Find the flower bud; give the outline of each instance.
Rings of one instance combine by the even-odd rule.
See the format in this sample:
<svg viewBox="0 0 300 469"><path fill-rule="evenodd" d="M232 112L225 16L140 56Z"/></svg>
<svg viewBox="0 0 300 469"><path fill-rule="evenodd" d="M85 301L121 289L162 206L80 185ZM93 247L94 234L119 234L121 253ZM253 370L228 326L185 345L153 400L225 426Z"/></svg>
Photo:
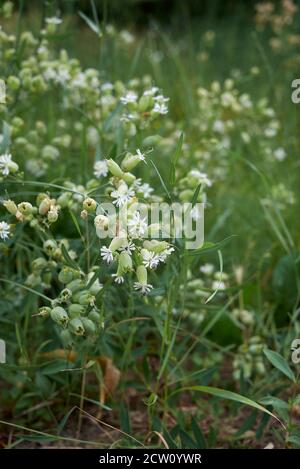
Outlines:
<svg viewBox="0 0 300 469"><path fill-rule="evenodd" d="M49 316L51 312L51 308L49 307L44 306L39 308L39 313L38 315L42 317L47 317Z"/></svg>
<svg viewBox="0 0 300 469"><path fill-rule="evenodd" d="M81 319L85 332L89 335L93 335L97 332L97 328L95 324L91 319L84 317L82 318Z"/></svg>
<svg viewBox="0 0 300 469"><path fill-rule="evenodd" d="M41 202L39 205L39 209L38 210L40 215L43 215L47 214L51 206L51 199L49 197L45 197Z"/></svg>
<svg viewBox="0 0 300 469"><path fill-rule="evenodd" d="M76 317L76 318L71 319L69 323L69 330L76 335L80 336L84 335L85 330L82 322L81 319L80 319Z"/></svg>
<svg viewBox="0 0 300 469"><path fill-rule="evenodd" d="M64 347L65 348L70 349L73 347L74 343L74 341L70 332L68 329L67 329L60 331L60 336L62 343Z"/></svg>
<svg viewBox="0 0 300 469"><path fill-rule="evenodd" d="M70 289L66 288L61 291L59 296L62 301L65 302L69 300L72 296L72 291Z"/></svg>
<svg viewBox="0 0 300 469"><path fill-rule="evenodd" d="M85 308L83 305L76 303L72 303L68 308L68 312L71 318L78 317L84 314L85 310Z"/></svg>
<svg viewBox="0 0 300 469"><path fill-rule="evenodd" d="M74 280L69 283L67 283L66 287L70 289L73 293L75 293L83 289L84 287L84 282L78 278L75 278ZM80 274L76 272L78 271L72 271L73 275L75 275Z"/></svg>
<svg viewBox="0 0 300 469"><path fill-rule="evenodd" d="M136 273L138 281L140 284L145 285L147 284L147 270L145 266L143 265L139 265L136 270Z"/></svg>
<svg viewBox="0 0 300 469"><path fill-rule="evenodd" d="M133 174L129 172L125 172L123 175L123 180L128 184L132 184L136 179L136 178Z"/></svg>
<svg viewBox="0 0 300 469"><path fill-rule="evenodd" d="M66 311L62 307L58 306L55 306L51 311L50 315L53 321L62 326L65 327L69 321L69 317Z"/></svg>
<svg viewBox="0 0 300 469"><path fill-rule="evenodd" d="M122 169L127 172L131 171L140 163L141 159L138 155L133 155L129 153L127 153L121 164Z"/></svg>
<svg viewBox="0 0 300 469"><path fill-rule="evenodd" d="M128 272L132 270L132 259L130 255L126 252L124 251L120 253L119 260L119 265L121 269L122 272Z"/></svg>
<svg viewBox="0 0 300 469"><path fill-rule="evenodd" d="M88 197L83 202L83 209L87 211L88 212L94 212L96 210L97 206L97 202L92 198Z"/></svg>
<svg viewBox="0 0 300 469"><path fill-rule="evenodd" d="M51 256L51 254L52 256L57 248L57 246L56 241L48 239L50 240L46 240L43 245L43 248L46 253Z"/></svg>
<svg viewBox="0 0 300 469"><path fill-rule="evenodd" d="M56 206L52 206L51 210L49 210L47 217L49 223L53 223L57 221L58 217L58 208Z"/></svg>
<svg viewBox="0 0 300 469"><path fill-rule="evenodd" d="M101 317L99 313L94 309L95 310L93 310L89 313L88 318L94 322L97 326L100 326L101 321Z"/></svg>
<svg viewBox="0 0 300 469"><path fill-rule="evenodd" d="M4 207L7 209L10 214L15 215L16 215L18 209L17 208L16 204L11 200L8 200L3 202Z"/></svg>
<svg viewBox="0 0 300 469"><path fill-rule="evenodd" d="M69 267L63 267L58 276L58 280L62 283L66 284L74 280L74 269L73 269ZM70 290L72 291L71 288Z"/></svg>
<svg viewBox="0 0 300 469"><path fill-rule="evenodd" d="M26 216L28 216L32 214L33 208L31 204L32 203L26 202L20 202L17 207L19 212L23 215Z"/></svg>
<svg viewBox="0 0 300 469"><path fill-rule="evenodd" d="M105 161L107 161L108 168L110 172L113 176L121 178L123 176L123 172L119 165L114 161L114 160L110 159Z"/></svg>
<svg viewBox="0 0 300 469"><path fill-rule="evenodd" d="M94 295L92 295L88 290L81 292L78 298L78 300L79 304L87 306L93 304L93 303L95 299Z"/></svg>
<svg viewBox="0 0 300 469"><path fill-rule="evenodd" d="M87 220L88 216L88 214L87 210L82 210L80 214L80 216L83 220Z"/></svg>
<svg viewBox="0 0 300 469"><path fill-rule="evenodd" d="M115 252L117 250L121 247L122 247L125 241L125 238L123 237L115 237L111 242L109 246L109 250L110 248L111 252Z"/></svg>

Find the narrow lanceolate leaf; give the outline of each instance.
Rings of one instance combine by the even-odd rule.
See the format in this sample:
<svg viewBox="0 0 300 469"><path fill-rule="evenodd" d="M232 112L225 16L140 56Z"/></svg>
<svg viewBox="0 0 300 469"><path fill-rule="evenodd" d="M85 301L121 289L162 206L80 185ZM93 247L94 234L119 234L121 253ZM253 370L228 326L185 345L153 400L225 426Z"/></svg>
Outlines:
<svg viewBox="0 0 300 469"><path fill-rule="evenodd" d="M62 244L61 248L62 250L62 254L64 258L66 263L71 267L76 270L80 270L80 268L79 268L74 260L72 260L67 250L63 244Z"/></svg>
<svg viewBox="0 0 300 469"><path fill-rule="evenodd" d="M218 388L207 386L191 386L189 387L185 387L177 390L169 395L171 396L180 392L191 391L196 391L209 394L225 399L230 400L252 407L265 413L271 416L281 423L281 425L285 428L284 424L280 420L277 416L261 405L254 401L244 396L237 393L225 390Z"/></svg>
<svg viewBox="0 0 300 469"><path fill-rule="evenodd" d="M266 357L272 365L294 382L296 381L295 375L294 374L286 360L278 353L274 351L268 349L264 349L263 351Z"/></svg>
<svg viewBox="0 0 300 469"><path fill-rule="evenodd" d="M174 186L176 179L176 166L180 155L182 150L183 140L183 133L181 133L174 153L171 160L170 175L169 179L171 186Z"/></svg>
<svg viewBox="0 0 300 469"><path fill-rule="evenodd" d="M97 34L100 38L102 36L102 32L100 28L96 23L83 13L84 12L79 11L78 13L80 17L84 20L91 30Z"/></svg>

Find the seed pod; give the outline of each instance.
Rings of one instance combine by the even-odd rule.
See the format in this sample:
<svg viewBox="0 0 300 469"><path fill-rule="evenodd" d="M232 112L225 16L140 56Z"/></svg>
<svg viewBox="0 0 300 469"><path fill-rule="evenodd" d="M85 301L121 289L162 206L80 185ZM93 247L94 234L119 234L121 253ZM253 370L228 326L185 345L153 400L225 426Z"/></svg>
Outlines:
<svg viewBox="0 0 300 469"><path fill-rule="evenodd" d="M60 325L64 327L68 324L69 320L69 317L67 313L62 307L58 306L57 306L52 309L50 314L53 321Z"/></svg>
<svg viewBox="0 0 300 469"><path fill-rule="evenodd" d="M72 291L70 289L66 288L64 289L60 292L60 296L61 300L65 302L69 300L72 296Z"/></svg>
<svg viewBox="0 0 300 469"><path fill-rule="evenodd" d="M114 160L110 159L105 161L107 161L108 168L110 172L112 175L120 178L123 176L123 172L119 165L114 161Z"/></svg>
<svg viewBox="0 0 300 469"><path fill-rule="evenodd" d="M83 289L84 287L84 282L78 278L76 278L72 281L67 283L66 287L70 289L73 293L75 293ZM74 274L75 274L74 270L73 273Z"/></svg>
<svg viewBox="0 0 300 469"><path fill-rule="evenodd" d="M82 322L81 319L76 317L76 318L71 319L69 323L69 330L76 335L80 336L84 335L85 330Z"/></svg>
<svg viewBox="0 0 300 469"><path fill-rule="evenodd" d="M51 308L49 307L44 306L39 308L39 313L38 315L42 317L47 317L49 316L51 312Z"/></svg>
<svg viewBox="0 0 300 469"><path fill-rule="evenodd" d="M40 272L41 271L45 268L46 268L48 263L47 262L45 258L39 257L40 258L36 258L31 264L33 270L36 271Z"/></svg>
<svg viewBox="0 0 300 469"><path fill-rule="evenodd" d="M100 326L101 324L101 317L99 313L94 309L89 313L88 318L94 322L97 326Z"/></svg>
<svg viewBox="0 0 300 469"><path fill-rule="evenodd" d="M83 202L83 209L87 211L88 212L94 212L96 210L97 206L97 202L92 198L88 197Z"/></svg>
<svg viewBox="0 0 300 469"><path fill-rule="evenodd" d="M33 210L33 206L28 202L20 202L17 207L19 212L23 215L26 216L28 216L32 214Z"/></svg>
<svg viewBox="0 0 300 469"><path fill-rule="evenodd" d="M84 306L77 303L72 303L68 308L68 312L71 318L79 317L85 313L85 308Z"/></svg>
<svg viewBox="0 0 300 469"><path fill-rule="evenodd" d="M57 246L56 241L48 239L50 240L46 240L43 245L43 248L46 253L51 256L51 254L52 256L57 248Z"/></svg>
<svg viewBox="0 0 300 469"><path fill-rule="evenodd" d="M121 269L122 272L128 272L132 270L132 259L130 255L126 252L124 251L120 253L119 260L119 265Z"/></svg>
<svg viewBox="0 0 300 469"><path fill-rule="evenodd" d="M67 329L60 331L60 336L62 343L65 348L70 349L73 347L74 343L73 337L68 329Z"/></svg>
<svg viewBox="0 0 300 469"><path fill-rule="evenodd" d="M62 283L66 284L73 281L74 279L73 270L75 270L70 268L70 267L63 267L58 276L58 280Z"/></svg>
<svg viewBox="0 0 300 469"><path fill-rule="evenodd" d="M79 305L80 304L86 306L87 306L93 303L95 299L95 298L90 292L86 290L86 291L81 292L81 293L78 298Z"/></svg>
<svg viewBox="0 0 300 469"><path fill-rule="evenodd" d="M82 317L81 320L86 333L89 335L93 335L96 334L97 330L97 328L95 324L91 319L84 317Z"/></svg>

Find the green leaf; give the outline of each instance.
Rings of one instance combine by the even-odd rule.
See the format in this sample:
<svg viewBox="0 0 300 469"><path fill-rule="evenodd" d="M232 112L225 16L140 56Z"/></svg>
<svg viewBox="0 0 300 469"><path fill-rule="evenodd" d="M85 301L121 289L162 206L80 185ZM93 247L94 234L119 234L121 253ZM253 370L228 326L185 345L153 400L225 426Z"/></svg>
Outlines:
<svg viewBox="0 0 300 469"><path fill-rule="evenodd" d="M254 401L242 395L229 391L213 387L207 386L191 386L189 387L185 387L177 390L169 395L169 397L180 392L191 391L198 391L203 393L207 393L221 398L230 400L252 407L261 411L271 416L281 423L281 425L285 428L284 424L280 421L278 417L261 405Z"/></svg>
<svg viewBox="0 0 300 469"><path fill-rule="evenodd" d="M176 176L176 166L180 155L182 150L183 140L183 134L182 132L177 143L175 151L171 159L171 163L170 176L169 181L170 179L170 184L173 186L175 184Z"/></svg>
<svg viewBox="0 0 300 469"><path fill-rule="evenodd" d="M198 197L202 186L201 182L197 187L193 195L192 202L192 207L194 207L194 206L197 202Z"/></svg>
<svg viewBox="0 0 300 469"><path fill-rule="evenodd" d="M82 18L92 31L96 33L99 37L102 37L102 32L100 28L96 23L83 13L84 12L79 11L78 13L81 18Z"/></svg>
<svg viewBox="0 0 300 469"><path fill-rule="evenodd" d="M61 245L62 253L66 263L71 267L76 270L80 270L75 261L71 259L67 250L64 245L64 244Z"/></svg>
<svg viewBox="0 0 300 469"><path fill-rule="evenodd" d="M191 425L193 433L194 436L197 443L197 449L206 449L207 447L207 443L201 429L198 425L194 417L192 417Z"/></svg>
<svg viewBox="0 0 300 469"><path fill-rule="evenodd" d="M265 398L261 399L260 398L260 403L264 405L270 405L274 407L274 408L283 409L288 409L289 407L287 403L281 399L278 398L273 396L266 396Z"/></svg>
<svg viewBox="0 0 300 469"><path fill-rule="evenodd" d="M288 440L287 441L297 446L298 447L300 447L300 437L295 435L296 436L292 436L288 437Z"/></svg>
<svg viewBox="0 0 300 469"><path fill-rule="evenodd" d="M183 142L184 136L183 131L180 136L174 153L172 159L172 163L176 166L179 157L181 153Z"/></svg>
<svg viewBox="0 0 300 469"><path fill-rule="evenodd" d="M148 161L150 161L150 162L154 168L157 174L164 189L169 199L171 200L171 196L169 191L158 169L153 161L149 158Z"/></svg>
<svg viewBox="0 0 300 469"><path fill-rule="evenodd" d="M188 252L188 255L193 256L200 256L209 252L212 252L227 244L231 239L237 236L238 235L232 235L219 242L215 243L211 242L206 242L199 248Z"/></svg>
<svg viewBox="0 0 300 469"><path fill-rule="evenodd" d="M278 353L274 351L268 349L264 349L263 351L266 357L270 362L271 364L285 375L291 380L296 383L296 379L294 374L286 360Z"/></svg>

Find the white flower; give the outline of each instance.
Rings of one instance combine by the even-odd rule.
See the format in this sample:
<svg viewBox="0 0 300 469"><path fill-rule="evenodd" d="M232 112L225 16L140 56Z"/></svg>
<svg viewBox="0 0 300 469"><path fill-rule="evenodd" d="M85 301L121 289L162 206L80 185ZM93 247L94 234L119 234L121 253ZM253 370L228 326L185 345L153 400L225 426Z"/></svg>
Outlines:
<svg viewBox="0 0 300 469"><path fill-rule="evenodd" d="M105 82L107 83L103 83L101 86L101 90L104 91L111 91L113 88L113 84L109 82Z"/></svg>
<svg viewBox="0 0 300 469"><path fill-rule="evenodd" d="M139 150L141 149L137 149L136 151L136 155L139 157L140 161L145 161L145 155Z"/></svg>
<svg viewBox="0 0 300 469"><path fill-rule="evenodd" d="M203 265L200 268L200 272L204 273L206 275L211 275L213 273L214 269L214 265L209 263L207 263Z"/></svg>
<svg viewBox="0 0 300 469"><path fill-rule="evenodd" d="M58 71L55 78L56 83L57 83L63 86L70 79L70 75L69 70L65 67L61 66Z"/></svg>
<svg viewBox="0 0 300 469"><path fill-rule="evenodd" d="M112 251L108 248L104 246L105 247L102 247L100 251L102 259L108 263L109 265L113 260L113 255Z"/></svg>
<svg viewBox="0 0 300 469"><path fill-rule="evenodd" d="M175 249L172 247L170 247L166 249L162 252L158 254L159 261L161 262L165 262L167 258Z"/></svg>
<svg viewBox="0 0 300 469"><path fill-rule="evenodd" d="M124 277L117 274L112 274L112 277L116 278L114 280L115 283L120 284L124 283Z"/></svg>
<svg viewBox="0 0 300 469"><path fill-rule="evenodd" d="M212 285L212 289L215 290L222 291L220 290L225 290L226 288L226 286L224 282L222 281L217 280L213 281Z"/></svg>
<svg viewBox="0 0 300 469"><path fill-rule="evenodd" d="M112 202L118 207L121 207L131 199L135 194L133 190L134 189L128 188L128 187L126 183L121 183L117 190L113 191L112 191L110 195L115 199L117 199Z"/></svg>
<svg viewBox="0 0 300 469"><path fill-rule="evenodd" d="M134 243L132 242L127 242L127 244L120 249L122 253L123 252L126 252L130 255L132 255L132 252L135 251L136 247Z"/></svg>
<svg viewBox="0 0 300 469"><path fill-rule="evenodd" d="M58 25L62 23L62 19L58 17L50 17L45 19L46 23L51 24Z"/></svg>
<svg viewBox="0 0 300 469"><path fill-rule="evenodd" d="M193 170L188 174L192 177L194 177L199 179L199 183L203 184L205 186L210 187L212 186L212 182L208 177L206 173L203 173L197 170Z"/></svg>
<svg viewBox="0 0 300 469"><path fill-rule="evenodd" d="M276 129L272 127L267 127L269 128L266 128L264 133L266 137L271 138L275 136L276 136L277 132L277 130Z"/></svg>
<svg viewBox="0 0 300 469"><path fill-rule="evenodd" d="M142 249L141 254L142 254L143 262L143 263L146 268L155 269L159 264L161 260L160 257L160 255L154 253L154 252L146 250L147 249Z"/></svg>
<svg viewBox="0 0 300 469"><path fill-rule="evenodd" d="M96 161L94 164L94 174L96 178L100 178L102 176L107 176L108 172L108 167L107 162L106 160L102 160L100 161Z"/></svg>
<svg viewBox="0 0 300 469"><path fill-rule="evenodd" d="M136 211L133 215L133 217L129 220L128 221L128 230L131 236L136 237L140 237L144 235L147 229L147 225L146 218L141 218L140 212Z"/></svg>
<svg viewBox="0 0 300 469"><path fill-rule="evenodd" d="M140 192L142 193L144 198L146 199L150 197L152 192L155 190L147 183L145 183L140 186L139 191Z"/></svg>
<svg viewBox="0 0 300 469"><path fill-rule="evenodd" d="M157 102L156 102L154 106L153 111L159 114L164 115L168 113L168 107L164 104L163 103L161 104Z"/></svg>
<svg viewBox="0 0 300 469"><path fill-rule="evenodd" d="M282 161L286 158L286 154L285 150L281 147L277 148L274 152L274 156L278 161Z"/></svg>
<svg viewBox="0 0 300 469"><path fill-rule="evenodd" d="M144 91L143 95L146 96L153 96L158 92L158 88L157 87L153 87L149 89Z"/></svg>
<svg viewBox="0 0 300 469"><path fill-rule="evenodd" d="M133 92L129 91L126 95L120 98L120 100L122 104L135 103L137 100L137 94Z"/></svg>
<svg viewBox="0 0 300 469"><path fill-rule="evenodd" d="M10 231L10 227L5 221L1 221L3 222L0 222L0 237L3 241L4 240L9 238Z"/></svg>
<svg viewBox="0 0 300 469"><path fill-rule="evenodd" d="M17 164L13 162L11 154L7 153L4 153L4 154L0 156L0 171L4 176L8 176L11 170L13 172L18 169L18 165Z"/></svg>
<svg viewBox="0 0 300 469"><path fill-rule="evenodd" d="M139 291L142 295L145 295L149 293L153 287L151 284L142 284L138 282L135 282L133 286L135 290Z"/></svg>
<svg viewBox="0 0 300 469"><path fill-rule="evenodd" d="M224 122L221 120L216 120L213 125L213 130L216 132L220 133L224 133L225 127Z"/></svg>
<svg viewBox="0 0 300 469"><path fill-rule="evenodd" d="M43 73L43 75L46 81L55 80L57 75L55 69L53 68L48 67Z"/></svg>

